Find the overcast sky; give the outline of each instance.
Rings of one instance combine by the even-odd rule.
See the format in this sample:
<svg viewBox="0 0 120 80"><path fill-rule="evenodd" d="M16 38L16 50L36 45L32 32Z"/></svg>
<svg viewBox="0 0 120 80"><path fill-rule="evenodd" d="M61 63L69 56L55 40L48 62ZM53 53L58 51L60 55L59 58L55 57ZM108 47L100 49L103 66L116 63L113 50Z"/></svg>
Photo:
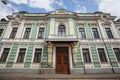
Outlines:
<svg viewBox="0 0 120 80"><path fill-rule="evenodd" d="M101 11L106 13L110 13L113 16L118 16L116 17L120 18L120 0L7 0L8 2L7 6L6 4L5 6L1 1L0 4L0 19L3 18L4 18L8 15L13 14L11 13L22 11L26 11L30 13L43 13L51 11L54 11L58 9L66 9L68 11L80 13L94 13L96 11Z"/></svg>

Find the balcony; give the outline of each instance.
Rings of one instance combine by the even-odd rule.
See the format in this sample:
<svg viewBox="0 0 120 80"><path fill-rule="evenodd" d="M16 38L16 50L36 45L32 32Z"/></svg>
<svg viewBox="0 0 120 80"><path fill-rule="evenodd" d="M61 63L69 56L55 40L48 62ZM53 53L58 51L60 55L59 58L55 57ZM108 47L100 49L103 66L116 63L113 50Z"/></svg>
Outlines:
<svg viewBox="0 0 120 80"><path fill-rule="evenodd" d="M63 35L55 34L51 34L51 36L50 34L48 38L46 38L46 41L57 41L55 42L60 41L67 41L65 42L69 41L67 42L75 41L79 41L79 39L74 35Z"/></svg>

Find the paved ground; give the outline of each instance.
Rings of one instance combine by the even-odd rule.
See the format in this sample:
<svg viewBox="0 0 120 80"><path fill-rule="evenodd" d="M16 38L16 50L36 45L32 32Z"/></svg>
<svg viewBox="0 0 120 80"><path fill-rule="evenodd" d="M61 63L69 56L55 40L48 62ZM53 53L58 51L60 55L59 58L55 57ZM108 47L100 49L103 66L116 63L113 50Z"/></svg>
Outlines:
<svg viewBox="0 0 120 80"><path fill-rule="evenodd" d="M78 75L64 74L16 74L6 73L8 74L4 73L6 74L0 73L0 80L120 80L120 74L82 74Z"/></svg>

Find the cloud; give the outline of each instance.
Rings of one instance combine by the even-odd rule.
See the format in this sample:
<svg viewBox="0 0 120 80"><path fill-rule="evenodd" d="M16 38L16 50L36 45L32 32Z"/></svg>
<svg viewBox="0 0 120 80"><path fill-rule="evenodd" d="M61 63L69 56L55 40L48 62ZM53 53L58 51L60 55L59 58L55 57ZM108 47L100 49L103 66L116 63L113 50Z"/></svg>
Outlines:
<svg viewBox="0 0 120 80"><path fill-rule="evenodd" d="M53 0L43 0L45 1L41 0L8 0L11 2L18 5L25 4L27 6L31 7L32 8L45 9L47 11L53 10L52 3L55 1Z"/></svg>
<svg viewBox="0 0 120 80"><path fill-rule="evenodd" d="M85 6L81 6L79 2L79 0L72 0L75 4L75 8L74 12L81 13L86 13L87 12L87 8Z"/></svg>
<svg viewBox="0 0 120 80"><path fill-rule="evenodd" d="M53 0L43 0L45 1L39 0L29 0L28 6L29 6L33 8L40 8L38 9L42 8L46 10L47 11L53 10L53 7L50 5L55 1Z"/></svg>
<svg viewBox="0 0 120 80"><path fill-rule="evenodd" d="M120 0L100 0L102 1L97 0L95 1L98 1L98 10L104 12L109 13L114 16L117 16L117 18L120 18Z"/></svg>
<svg viewBox="0 0 120 80"><path fill-rule="evenodd" d="M65 4L65 0L54 0L54 3L53 1L52 6L55 8L53 9L58 9L62 8L63 9L67 9L66 5Z"/></svg>
<svg viewBox="0 0 120 80"><path fill-rule="evenodd" d="M80 13L86 13L87 11L86 7L83 6L82 8L80 5L77 5L75 9L75 12Z"/></svg>
<svg viewBox="0 0 120 80"><path fill-rule="evenodd" d="M8 3L10 4L5 5L2 3L0 3L1 7L0 5L0 20L2 18L6 18L7 20L6 16L12 14L14 12L18 12L19 11L19 7L18 9L17 7L12 5L13 4Z"/></svg>
<svg viewBox="0 0 120 80"><path fill-rule="evenodd" d="M8 0L11 2L19 5L22 4L27 4L28 2L28 0Z"/></svg>

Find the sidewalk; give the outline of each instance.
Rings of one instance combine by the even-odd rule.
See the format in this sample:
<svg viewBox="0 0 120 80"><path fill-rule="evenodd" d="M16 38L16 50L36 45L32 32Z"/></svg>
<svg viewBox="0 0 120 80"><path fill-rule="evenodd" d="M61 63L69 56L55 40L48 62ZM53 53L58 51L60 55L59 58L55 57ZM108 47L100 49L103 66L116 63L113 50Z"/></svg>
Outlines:
<svg viewBox="0 0 120 80"><path fill-rule="evenodd" d="M81 74L77 75L69 74L12 74L14 73L10 74L12 73L6 73L8 74L4 73L6 74L0 73L0 80L102 80L100 79L105 80L120 80L120 74Z"/></svg>

